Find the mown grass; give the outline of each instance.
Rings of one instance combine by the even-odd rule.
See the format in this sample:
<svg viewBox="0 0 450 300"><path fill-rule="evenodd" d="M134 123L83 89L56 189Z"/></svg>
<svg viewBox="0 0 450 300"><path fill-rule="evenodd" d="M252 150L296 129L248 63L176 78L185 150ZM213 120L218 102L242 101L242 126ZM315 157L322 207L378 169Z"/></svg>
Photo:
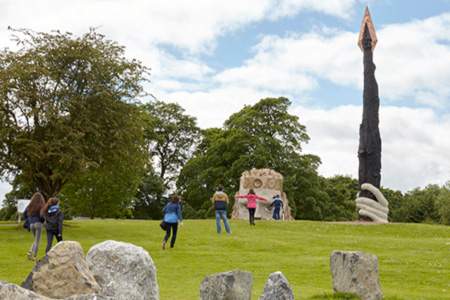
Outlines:
<svg viewBox="0 0 450 300"><path fill-rule="evenodd" d="M207 274L237 269L252 271L254 278L253 299L258 299L269 274L275 271L282 271L290 281L297 299L354 299L349 295L333 296L329 263L330 253L334 250L359 250L378 255L381 284L386 299L396 300L427 299L450 299L450 227L446 226L415 224L361 225L300 221L286 222L259 221L255 227L251 227L244 221L232 221L232 236L216 234L214 220L186 220L179 232L179 237L174 249L161 250L161 242L163 234L156 221L118 220L94 220L92 221L70 221L65 224L64 239L79 241L86 252L96 243L110 239L129 242L143 247L150 253L156 264L158 271L161 299L198 299L200 283ZM4 225L0 226L0 279L18 284L22 282L32 267L32 263L26 259L26 253L32 241L31 235L16 225ZM39 255L43 255L44 246L42 242Z"/></svg>

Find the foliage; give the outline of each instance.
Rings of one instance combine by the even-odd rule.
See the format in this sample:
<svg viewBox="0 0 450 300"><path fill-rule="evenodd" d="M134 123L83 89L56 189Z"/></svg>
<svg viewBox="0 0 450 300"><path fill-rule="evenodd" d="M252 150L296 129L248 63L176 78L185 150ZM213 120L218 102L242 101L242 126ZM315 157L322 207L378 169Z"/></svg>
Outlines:
<svg viewBox="0 0 450 300"><path fill-rule="evenodd" d="M183 226L179 227L177 242L174 249L161 251L161 243L164 233L159 227L159 221L123 220L90 220L65 222L64 239L79 241L85 253L95 244L111 239L132 243L143 248L149 252L156 266L161 299L181 300L198 299L200 283L207 275L237 269L253 272L253 279L252 299L259 299L269 274L281 270L288 280L293 290L295 299L343 299L331 295L333 291L329 263L330 254L333 250L340 249L357 250L378 255L380 281L383 292L383 299L390 300L450 300L450 294L446 293L450 276L450 258L448 251L449 228L445 226L422 224L394 224L374 226L355 225L305 221L279 222L267 221L257 221L255 226L250 227L247 221L230 220L232 232L231 236L216 233L215 220L184 220ZM33 240L32 235L16 225L0 225L0 280L20 284L36 263L26 260L26 253ZM42 243L39 252L39 257L45 256L45 248ZM175 275L178 270L189 273ZM181 279L174 284L174 276ZM46 241L44 232L41 242Z"/></svg>
<svg viewBox="0 0 450 300"><path fill-rule="evenodd" d="M204 204L210 206L209 199L216 187L220 184L224 185L226 193L233 195L238 188L239 179L243 171L255 168L270 168L282 173L287 178L292 177L292 184L288 184L286 190L289 194L291 188L294 194L296 187L294 181L304 180L309 183L311 176L317 177L317 167L320 161L318 157L311 155L301 155L301 144L309 140L305 127L298 122L298 117L288 113L290 102L287 98L267 98L261 100L253 106L246 106L240 111L232 115L225 123L223 129L213 128L202 131L203 138L193 158L188 161L183 168L178 179L177 186L183 193L184 197L194 209L200 209Z"/></svg>
<svg viewBox="0 0 450 300"><path fill-rule="evenodd" d="M154 101L144 106L145 112L149 115L146 128L146 139L150 157L152 157L156 163L155 170L163 182L164 186L169 189L171 184L177 177L180 169L186 162L190 158L199 138L199 129L196 124L196 120L194 117L187 115L182 107L175 103L168 103L160 101Z"/></svg>
<svg viewBox="0 0 450 300"><path fill-rule="evenodd" d="M75 215L88 216L92 218L96 216L105 217L131 217L131 202L137 190L143 176L146 159L146 154L144 144L144 132L142 128L143 121L141 112L135 106L118 101L112 111L117 126L126 129L111 133L110 140L106 142L110 145L103 151L103 163L88 168L79 176L71 181L63 188L62 193L66 203Z"/></svg>
<svg viewBox="0 0 450 300"><path fill-rule="evenodd" d="M136 196L134 197L132 205L133 209L133 217L140 219L162 219L162 209L166 201L162 196L165 190L165 188L162 180L159 176L155 174L154 170L149 165L149 170L147 171L140 184Z"/></svg>
<svg viewBox="0 0 450 300"><path fill-rule="evenodd" d="M137 60L129 60L124 57L124 48L93 30L79 37L57 31L50 33L38 33L27 30L15 30L15 39L19 49L15 51L5 49L0 52L0 118L2 126L0 130L0 175L19 176L21 182L41 191L48 197L58 194L64 186L74 178L88 176L93 169L98 175L106 163L112 163L111 149L122 154L120 158L126 157L129 144L118 139L128 135L130 128L122 126L122 120L133 116L123 102L135 100L142 92L142 81L147 70ZM121 163L127 164L126 160Z"/></svg>

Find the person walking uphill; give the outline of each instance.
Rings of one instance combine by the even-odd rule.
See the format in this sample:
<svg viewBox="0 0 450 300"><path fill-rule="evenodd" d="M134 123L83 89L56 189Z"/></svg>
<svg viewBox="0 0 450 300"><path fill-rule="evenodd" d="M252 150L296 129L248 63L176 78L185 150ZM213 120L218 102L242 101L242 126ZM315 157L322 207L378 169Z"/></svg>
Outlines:
<svg viewBox="0 0 450 300"><path fill-rule="evenodd" d="M167 225L166 232L162 245L162 249L164 250L167 242L170 236L172 230L172 237L170 243L170 247L173 248L176 240L178 227L178 223L181 223L182 219L182 211L179 198L177 195L173 195L170 202L166 204L166 205L163 209L164 217L164 221Z"/></svg>
<svg viewBox="0 0 450 300"><path fill-rule="evenodd" d="M216 220L216 225L217 233L220 234L221 232L221 219L223 220L224 226L227 233L227 234L231 234L231 231L230 226L227 219L227 208L229 200L228 196L227 194L223 192L223 186L219 186L217 190L211 199L213 201L215 210Z"/></svg>
<svg viewBox="0 0 450 300"><path fill-rule="evenodd" d="M24 214L29 223L30 227L30 231L33 233L34 241L28 253L28 258L31 260L35 260L37 256L40 240L42 229L43 222L44 220L41 216L41 210L45 205L45 201L44 197L41 193L37 192L32 196L29 204L25 210Z"/></svg>
<svg viewBox="0 0 450 300"><path fill-rule="evenodd" d="M47 235L47 240L46 255L52 246L53 238L54 236L58 242L62 241L62 234L64 215L59 206L59 200L56 198L50 198L46 204L43 208L41 214L45 220L45 224Z"/></svg>
<svg viewBox="0 0 450 300"><path fill-rule="evenodd" d="M249 219L250 225L255 225L255 221L254 223L255 217L254 218L257 205L257 200L266 201L267 201L267 199L261 196L255 194L254 190L250 189L248 194L246 195L236 195L235 197L236 199L243 198L247 199L247 206L249 213Z"/></svg>

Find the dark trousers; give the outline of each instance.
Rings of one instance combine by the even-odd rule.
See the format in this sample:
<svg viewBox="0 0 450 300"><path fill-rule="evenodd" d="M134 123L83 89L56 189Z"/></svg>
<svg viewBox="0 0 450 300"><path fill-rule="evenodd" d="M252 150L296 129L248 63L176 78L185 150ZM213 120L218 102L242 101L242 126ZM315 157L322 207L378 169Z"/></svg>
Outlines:
<svg viewBox="0 0 450 300"><path fill-rule="evenodd" d="M280 207L275 207L273 213L273 219L278 220L280 220Z"/></svg>
<svg viewBox="0 0 450 300"><path fill-rule="evenodd" d="M248 208L249 212L249 221L251 225L255 225L255 221L254 223L255 218L255 214L256 208Z"/></svg>
<svg viewBox="0 0 450 300"><path fill-rule="evenodd" d="M58 236L58 232L54 230L47 230L47 241L46 254L51 249L52 245L53 237L55 237L57 241L58 242L62 241L62 236Z"/></svg>
<svg viewBox="0 0 450 300"><path fill-rule="evenodd" d="M173 248L176 240L178 225L178 223L166 223L167 225L166 234L164 238L164 242L165 244L168 240L171 234L171 229L172 231L172 237L170 243L170 247Z"/></svg>

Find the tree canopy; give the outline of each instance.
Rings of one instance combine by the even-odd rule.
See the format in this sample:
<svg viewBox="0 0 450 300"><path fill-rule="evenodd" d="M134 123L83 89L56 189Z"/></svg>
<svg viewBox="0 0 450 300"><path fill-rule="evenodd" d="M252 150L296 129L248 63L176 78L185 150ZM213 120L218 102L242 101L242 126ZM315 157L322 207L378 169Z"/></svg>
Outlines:
<svg viewBox="0 0 450 300"><path fill-rule="evenodd" d="M128 165L136 163L130 154L136 154L141 146L138 136L142 126L125 126L126 120L135 118L137 111L125 103L135 101L143 92L142 83L148 70L138 61L125 58L124 48L93 30L79 37L74 36L70 33L53 32L49 33L39 33L27 30L15 30L15 34L18 50L3 49L0 53L0 118L2 125L0 132L0 171L3 176L18 177L34 189L41 191L47 197L58 194L66 184L73 179L111 163ZM128 137L136 137L135 141Z"/></svg>

